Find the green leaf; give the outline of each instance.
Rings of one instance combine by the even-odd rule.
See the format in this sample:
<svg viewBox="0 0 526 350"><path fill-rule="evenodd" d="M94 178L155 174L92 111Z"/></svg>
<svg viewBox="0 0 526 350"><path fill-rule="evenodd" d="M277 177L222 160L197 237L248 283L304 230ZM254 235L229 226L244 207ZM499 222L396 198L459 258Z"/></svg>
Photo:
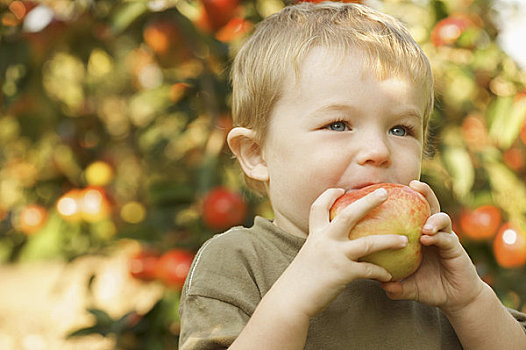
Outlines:
<svg viewBox="0 0 526 350"><path fill-rule="evenodd" d="M110 317L108 313L103 310L94 308L90 308L86 310L95 317L95 325L88 327L78 329L68 334L66 338L85 336L95 334L99 334L105 336L113 332L112 327L114 320Z"/></svg>
<svg viewBox="0 0 526 350"><path fill-rule="evenodd" d="M491 122L489 132L491 139L499 146L504 149L508 149L513 143L517 137L524 122L526 115L526 100L524 97L513 102L513 97L498 97L489 110L488 118Z"/></svg>
<svg viewBox="0 0 526 350"><path fill-rule="evenodd" d="M73 331L66 336L66 338L80 337L85 336L96 334L99 334L104 336L108 334L105 330L98 326L92 326L90 327L83 328Z"/></svg>
<svg viewBox="0 0 526 350"><path fill-rule="evenodd" d="M95 317L96 321L96 324L100 326L111 326L111 325L114 321L110 315L105 311L100 309L92 308L90 308L86 310Z"/></svg>
<svg viewBox="0 0 526 350"><path fill-rule="evenodd" d="M130 118L133 124L141 128L145 127L153 121L155 117L171 105L170 94L170 85L165 85L157 88L140 92L133 96L130 100L129 109L130 107Z"/></svg>
<svg viewBox="0 0 526 350"><path fill-rule="evenodd" d="M190 203L193 201L195 193L195 189L188 184L184 183L164 182L156 182L151 184L149 188L149 198L152 204L159 205L163 204L164 205L173 204Z"/></svg>
<svg viewBox="0 0 526 350"><path fill-rule="evenodd" d="M486 168L488 172L494 199L498 206L508 213L511 218L519 218L526 214L526 186L524 182L516 176L514 172L509 169L505 166L496 161L491 161L487 163Z"/></svg>
<svg viewBox="0 0 526 350"><path fill-rule="evenodd" d="M117 11L112 20L112 27L114 34L119 34L125 30L135 20L147 11L147 6L146 2L142 1L133 1L124 3L122 7Z"/></svg>
<svg viewBox="0 0 526 350"><path fill-rule="evenodd" d="M62 256L63 240L64 231L71 235L74 228L66 223L55 213L50 215L45 227L37 234L29 236L27 242L20 253L19 260L22 262L52 259Z"/></svg>
<svg viewBox="0 0 526 350"><path fill-rule="evenodd" d="M474 182L475 174L472 162L469 154L463 147L448 147L443 152L443 158L445 166L453 180L453 189L457 197L461 200L469 194Z"/></svg>

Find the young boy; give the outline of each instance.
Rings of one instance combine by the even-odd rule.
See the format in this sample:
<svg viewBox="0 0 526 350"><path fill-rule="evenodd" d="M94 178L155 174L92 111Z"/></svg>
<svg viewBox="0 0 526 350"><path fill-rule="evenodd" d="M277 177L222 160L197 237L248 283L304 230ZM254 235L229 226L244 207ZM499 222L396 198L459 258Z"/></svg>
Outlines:
<svg viewBox="0 0 526 350"><path fill-rule="evenodd" d="M438 200L428 185L418 181L433 98L433 78L427 58L405 29L395 20L363 5L332 3L313 4L303 3L285 9L263 21L236 57L233 69L233 113L236 126L229 134L228 141L252 187L269 196L275 215L272 221L257 216L252 228L236 227L207 241L197 255L182 294L180 349L478 349L526 349L525 316L504 307L490 288L478 277L474 267L452 230L450 217L440 211ZM407 238L397 235L376 235L349 241L348 232L356 222L386 199L386 191L381 189L352 204L333 220L329 221L329 210L334 201L344 193L375 183L404 183L424 195L433 211L423 230L424 260L416 273L402 281L392 281L389 273L379 266L359 261L360 257L385 249L398 249L407 245Z"/></svg>

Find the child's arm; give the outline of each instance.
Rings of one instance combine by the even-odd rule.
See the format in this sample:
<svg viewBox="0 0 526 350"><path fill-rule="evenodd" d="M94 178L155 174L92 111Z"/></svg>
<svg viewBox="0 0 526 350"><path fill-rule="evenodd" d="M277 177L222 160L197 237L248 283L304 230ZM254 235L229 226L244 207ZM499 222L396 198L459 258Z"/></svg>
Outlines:
<svg viewBox="0 0 526 350"><path fill-rule="evenodd" d="M424 259L421 266L414 275L401 282L389 282L382 285L391 299L410 299L440 307L449 319L465 349L526 349L526 334L520 325L504 307L491 288L480 279L468 255L463 248L456 235L452 232L451 221L448 215L439 212L440 208L436 197L428 185L414 180L410 186L424 195L430 204L433 215L429 218L424 228L421 242L424 246Z"/></svg>
<svg viewBox="0 0 526 350"><path fill-rule="evenodd" d="M371 278L386 282L392 278L385 269L375 265L356 261L361 257L376 251L401 248L407 244L407 237L396 235L371 236L353 240L348 239L349 229L368 212L386 200L386 192L381 190L374 192L351 205L343 211L330 223L329 216L329 209L336 199L345 192L340 189L331 189L324 192L312 205L309 224L310 232L306 242L294 260L263 298L247 324L230 349L304 349L310 319L325 309L343 290L348 283L359 278Z"/></svg>

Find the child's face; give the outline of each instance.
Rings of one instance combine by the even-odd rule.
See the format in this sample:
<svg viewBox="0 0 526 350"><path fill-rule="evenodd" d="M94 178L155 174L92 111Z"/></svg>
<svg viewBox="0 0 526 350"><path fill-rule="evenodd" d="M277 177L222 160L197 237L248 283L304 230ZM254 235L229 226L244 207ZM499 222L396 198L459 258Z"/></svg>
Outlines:
<svg viewBox="0 0 526 350"><path fill-rule="evenodd" d="M363 65L360 51L347 55L342 61L325 48L315 48L306 57L300 68L299 82L295 80L293 71L286 81L281 99L276 104L263 147L263 155L269 174L268 192L275 214L275 224L295 235L304 236L308 234L308 221L311 204L321 193L330 188L356 189L372 183L388 182L406 184L420 176L423 141L423 115L426 99L426 92L412 85L404 78L392 77L379 81L369 68Z"/></svg>

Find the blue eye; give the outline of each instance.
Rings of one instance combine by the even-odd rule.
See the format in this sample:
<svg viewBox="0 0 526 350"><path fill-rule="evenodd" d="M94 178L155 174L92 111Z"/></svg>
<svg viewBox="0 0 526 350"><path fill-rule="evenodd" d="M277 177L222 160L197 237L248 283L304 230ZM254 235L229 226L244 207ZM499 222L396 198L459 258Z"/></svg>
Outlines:
<svg viewBox="0 0 526 350"><path fill-rule="evenodd" d="M406 127L400 126L395 126L397 127L393 127L390 131L391 134L395 136L405 136L409 134L409 132Z"/></svg>
<svg viewBox="0 0 526 350"><path fill-rule="evenodd" d="M328 125L327 128L333 131L344 131L348 130L348 128L345 122L341 121L336 121L338 122L334 122Z"/></svg>

